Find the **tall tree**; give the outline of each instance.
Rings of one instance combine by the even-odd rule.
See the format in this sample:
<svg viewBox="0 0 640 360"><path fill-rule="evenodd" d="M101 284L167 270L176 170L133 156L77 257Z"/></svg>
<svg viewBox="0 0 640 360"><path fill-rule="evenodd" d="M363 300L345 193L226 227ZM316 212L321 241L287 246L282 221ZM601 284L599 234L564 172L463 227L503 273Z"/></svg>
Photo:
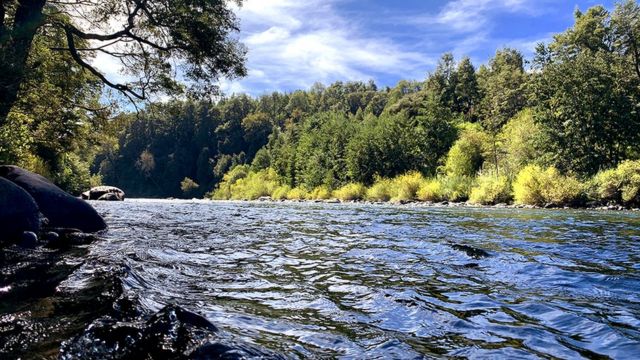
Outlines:
<svg viewBox="0 0 640 360"><path fill-rule="evenodd" d="M27 64L36 34L60 31L64 33L65 43L54 50L69 53L78 66L92 74L109 87L121 93L132 100L147 100L151 95L176 94L185 90L185 86L176 80L178 71L189 86L188 90L195 94L210 94L217 90L216 81L221 77L243 76L246 71L244 67L245 48L231 35L240 30L230 2L241 6L241 0L73 0L65 1L43 0L2 0L0 4L0 125L5 123L8 114L16 100L28 69ZM119 82L106 76L92 62L90 58L96 54L107 56L121 63L129 81Z"/></svg>
<svg viewBox="0 0 640 360"><path fill-rule="evenodd" d="M629 149L639 141L640 127L639 105L640 101L640 79L636 74L632 35L633 21L633 7L624 3L617 5L616 13L625 18L612 18L604 8L597 6L584 13L577 12L575 25L564 33L557 35L554 42L547 48L539 46L538 60L543 59L532 83L532 97L536 106L536 119L549 139L547 150L554 165L562 169L586 175L593 174L602 169L613 167L628 155ZM616 22L629 25L614 30ZM624 50L619 52L614 44L620 44Z"/></svg>
<svg viewBox="0 0 640 360"><path fill-rule="evenodd" d="M475 121L477 108L480 99L479 88L475 69L471 61L467 56L458 64L457 73L457 81L455 85L455 107L455 111L464 115L467 121Z"/></svg>

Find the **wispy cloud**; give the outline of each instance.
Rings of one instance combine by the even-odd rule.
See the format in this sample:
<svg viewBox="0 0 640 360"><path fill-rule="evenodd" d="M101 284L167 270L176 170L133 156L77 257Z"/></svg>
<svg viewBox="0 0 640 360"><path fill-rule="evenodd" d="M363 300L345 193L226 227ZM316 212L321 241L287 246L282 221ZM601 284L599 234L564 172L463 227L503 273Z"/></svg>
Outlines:
<svg viewBox="0 0 640 360"><path fill-rule="evenodd" d="M308 88L315 82L324 82L377 79L378 75L417 76L435 63L435 59L418 52L405 49L389 38L369 35L339 15L334 6L334 1L248 0L239 13L243 28L243 40L249 48L249 77L241 82L244 88L255 89L277 89ZM233 83L225 83L225 90L229 92Z"/></svg>

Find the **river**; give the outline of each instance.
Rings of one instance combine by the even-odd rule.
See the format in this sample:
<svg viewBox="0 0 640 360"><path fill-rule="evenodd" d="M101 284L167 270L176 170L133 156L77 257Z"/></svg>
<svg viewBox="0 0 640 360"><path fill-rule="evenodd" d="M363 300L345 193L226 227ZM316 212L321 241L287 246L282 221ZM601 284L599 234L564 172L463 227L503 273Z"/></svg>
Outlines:
<svg viewBox="0 0 640 360"><path fill-rule="evenodd" d="M408 207L390 205L129 200L123 203L93 203L111 227L90 245L61 255L52 262L67 269L63 278L53 281L56 290L30 296L26 305L15 292L22 280L0 285L0 341L5 340L4 355L58 356L58 342L66 342L62 357L102 357L109 349L92 341L96 314L106 316L126 298L138 315L146 318L172 304L203 317L217 328L223 342L287 358L403 359L452 357L465 358L600 358L631 359L640 357L640 213L575 210L548 210ZM73 297L73 311L65 311L61 293L82 293ZM19 317L37 336L15 334ZM104 292L117 281L119 302L114 302ZM37 320L37 310L48 304L54 308ZM112 319L101 326L109 328L126 320ZM117 279L96 284L96 276L105 279L104 273ZM47 337L45 323L59 335Z"/></svg>

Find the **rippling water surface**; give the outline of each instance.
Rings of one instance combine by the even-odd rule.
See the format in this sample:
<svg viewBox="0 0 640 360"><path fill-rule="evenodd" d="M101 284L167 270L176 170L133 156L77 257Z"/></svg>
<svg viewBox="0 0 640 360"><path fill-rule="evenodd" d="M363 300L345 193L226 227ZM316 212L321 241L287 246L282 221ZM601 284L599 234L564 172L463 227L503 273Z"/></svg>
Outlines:
<svg viewBox="0 0 640 360"><path fill-rule="evenodd" d="M398 358L442 357L595 358L599 356L623 359L640 357L640 214L576 211L450 208L420 208L357 205L193 202L169 201L128 201L124 203L94 203L110 224L110 232L89 248L92 255L113 264L124 263L127 269L123 280L127 294L135 294L147 311L157 311L168 304L175 304L202 315L235 338L293 357Z"/></svg>

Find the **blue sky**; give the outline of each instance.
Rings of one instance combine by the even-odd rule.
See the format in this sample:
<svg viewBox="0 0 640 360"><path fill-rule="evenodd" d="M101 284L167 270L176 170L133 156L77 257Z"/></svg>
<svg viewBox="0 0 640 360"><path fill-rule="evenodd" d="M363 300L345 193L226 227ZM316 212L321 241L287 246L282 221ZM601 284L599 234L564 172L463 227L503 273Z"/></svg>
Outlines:
<svg viewBox="0 0 640 360"><path fill-rule="evenodd" d="M241 39L248 48L248 77L235 81L222 81L222 89L228 93L244 92L257 95L276 90L285 91L308 88L315 82L330 83L335 81L366 80L372 79L382 86L391 86L401 79L423 79L435 66L442 53L451 52L458 58L469 55L476 66L486 62L500 47L511 46L530 56L536 43L550 40L553 34L563 31L573 24L573 13L576 6L582 10L600 4L611 9L616 1L607 0L410 0L246 0L239 13L242 28Z"/></svg>

